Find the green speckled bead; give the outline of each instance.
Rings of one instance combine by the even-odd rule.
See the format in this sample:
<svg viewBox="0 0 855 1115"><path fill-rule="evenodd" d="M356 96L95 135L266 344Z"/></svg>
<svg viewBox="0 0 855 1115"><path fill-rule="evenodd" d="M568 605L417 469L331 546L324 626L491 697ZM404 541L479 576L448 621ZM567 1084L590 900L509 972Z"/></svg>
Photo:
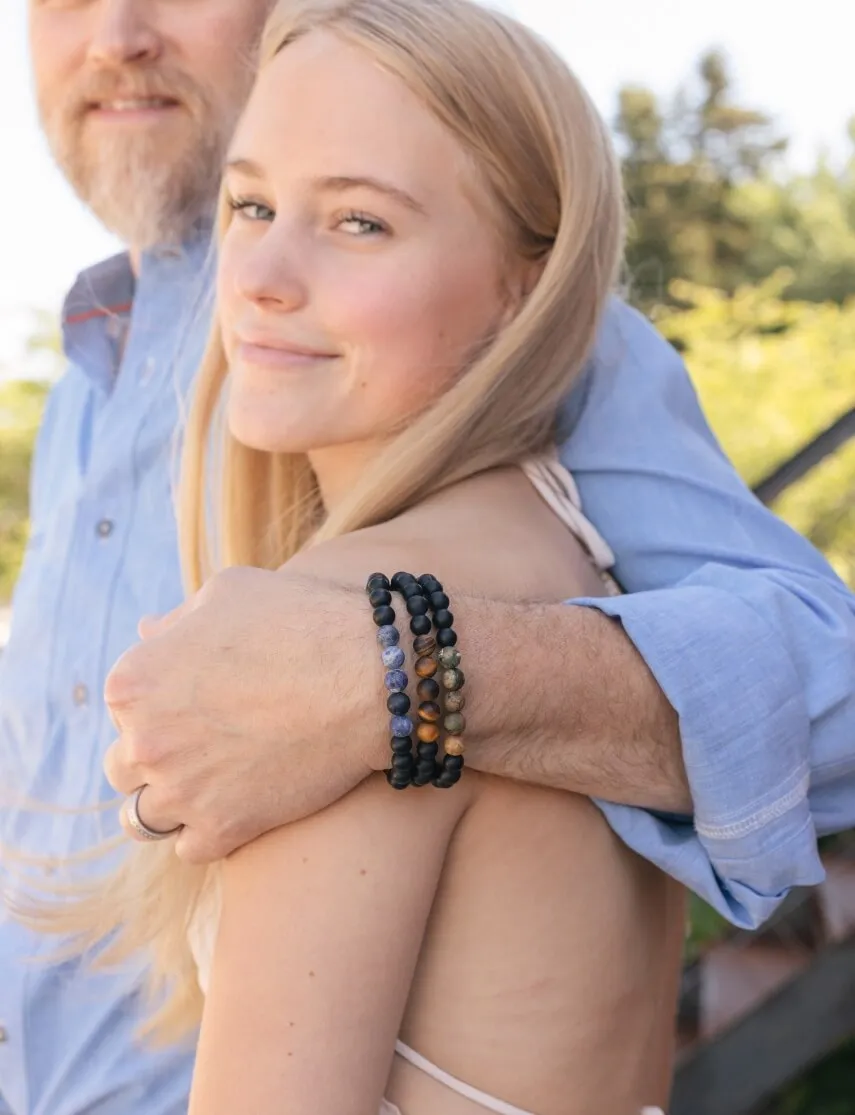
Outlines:
<svg viewBox="0 0 855 1115"><path fill-rule="evenodd" d="M445 707L447 712L452 713L461 712L466 705L466 699L463 693L459 691L451 691L446 694L445 701Z"/></svg>
<svg viewBox="0 0 855 1115"><path fill-rule="evenodd" d="M433 701L425 701L420 704L418 708L418 716L420 721L432 723L438 722L442 714L442 711L437 703Z"/></svg>
<svg viewBox="0 0 855 1115"><path fill-rule="evenodd" d="M446 731L453 736L458 736L465 730L466 724L464 716L460 713L450 713L444 719L443 724Z"/></svg>
<svg viewBox="0 0 855 1115"><path fill-rule="evenodd" d="M461 658L460 652L454 647L449 646L441 648L438 658L441 665L447 669L454 669L460 664Z"/></svg>
<svg viewBox="0 0 855 1115"><path fill-rule="evenodd" d="M447 690L457 690L463 687L465 679L462 670L456 669L446 669L441 676L441 682L443 687Z"/></svg>

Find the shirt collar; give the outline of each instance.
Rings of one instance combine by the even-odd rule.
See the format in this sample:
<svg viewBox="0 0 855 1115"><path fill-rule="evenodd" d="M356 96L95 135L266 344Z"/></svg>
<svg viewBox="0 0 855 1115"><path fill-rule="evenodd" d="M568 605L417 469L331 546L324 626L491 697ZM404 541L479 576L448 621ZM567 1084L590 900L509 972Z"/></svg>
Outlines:
<svg viewBox="0 0 855 1115"><path fill-rule="evenodd" d="M142 254L138 276L134 276L128 252L123 252L100 262L80 273L65 300L61 317L63 348L67 359L81 369L102 389L109 390L115 378L116 366L116 344L130 321L148 318L155 307L147 304L168 300L172 309L198 295L200 284L207 285L207 260L210 249L211 225L199 222L185 242L178 246L153 249ZM161 306L157 306L157 317L162 320Z"/></svg>

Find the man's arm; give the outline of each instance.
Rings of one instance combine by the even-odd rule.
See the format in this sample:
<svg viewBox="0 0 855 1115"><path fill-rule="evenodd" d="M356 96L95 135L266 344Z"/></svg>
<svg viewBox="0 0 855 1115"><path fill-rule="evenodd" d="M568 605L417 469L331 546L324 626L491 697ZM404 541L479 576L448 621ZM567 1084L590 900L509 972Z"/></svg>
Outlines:
<svg viewBox="0 0 855 1115"><path fill-rule="evenodd" d="M576 398L576 425L561 453L581 491L584 508L618 556L616 574L631 596L580 602L612 618L638 650L678 716L695 824L600 802L614 828L637 850L692 886L732 920L751 926L766 918L789 887L822 879L815 835L855 825L855 599L814 548L763 507L742 484L709 432L680 358L638 314L614 302L602 333L595 369ZM612 750L622 750L620 724L613 722ZM606 794L610 800L638 804L629 794Z"/></svg>
<svg viewBox="0 0 855 1115"><path fill-rule="evenodd" d="M692 814L692 804L682 753L677 715L639 653L617 624L595 611L563 605L523 606L457 596L453 606L466 640L467 655L478 664L478 673L471 685L473 713L468 731L468 764L484 772L674 814Z"/></svg>

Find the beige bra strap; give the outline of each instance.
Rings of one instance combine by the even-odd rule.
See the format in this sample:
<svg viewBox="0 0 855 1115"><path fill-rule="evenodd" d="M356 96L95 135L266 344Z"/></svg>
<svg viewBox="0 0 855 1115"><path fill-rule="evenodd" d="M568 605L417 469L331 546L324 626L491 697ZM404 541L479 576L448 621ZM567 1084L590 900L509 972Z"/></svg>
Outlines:
<svg viewBox="0 0 855 1115"><path fill-rule="evenodd" d="M497 1099L452 1076L400 1041L396 1041L395 1052L424 1073L456 1093L470 1100L496 1115L532 1115L521 1109Z"/></svg>
<svg viewBox="0 0 855 1115"><path fill-rule="evenodd" d="M620 587L608 571L615 563L615 556L609 545L583 513L579 491L572 476L560 460L557 450L525 460L520 466L529 480L553 512L568 528L584 549L601 576L610 594L620 594Z"/></svg>

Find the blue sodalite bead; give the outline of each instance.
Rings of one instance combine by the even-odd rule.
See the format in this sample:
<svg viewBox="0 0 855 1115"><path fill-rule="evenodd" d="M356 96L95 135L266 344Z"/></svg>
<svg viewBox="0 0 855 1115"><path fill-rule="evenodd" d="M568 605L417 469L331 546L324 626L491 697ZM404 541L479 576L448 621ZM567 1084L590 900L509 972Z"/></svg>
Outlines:
<svg viewBox="0 0 855 1115"><path fill-rule="evenodd" d="M397 669L403 666L405 659L404 651L398 646L392 646L383 650L381 657L383 665L388 669Z"/></svg>
<svg viewBox="0 0 855 1115"><path fill-rule="evenodd" d="M391 735L395 737L409 737L413 731L413 722L408 716L392 716L390 719L390 727Z"/></svg>
<svg viewBox="0 0 855 1115"><path fill-rule="evenodd" d="M393 625L387 625L379 628L377 632L377 640L380 645L385 648L396 646L400 638L398 630Z"/></svg>
<svg viewBox="0 0 855 1115"><path fill-rule="evenodd" d="M390 691L402 691L406 689L408 684L408 678L405 672L398 669L387 671L384 679L386 688Z"/></svg>

